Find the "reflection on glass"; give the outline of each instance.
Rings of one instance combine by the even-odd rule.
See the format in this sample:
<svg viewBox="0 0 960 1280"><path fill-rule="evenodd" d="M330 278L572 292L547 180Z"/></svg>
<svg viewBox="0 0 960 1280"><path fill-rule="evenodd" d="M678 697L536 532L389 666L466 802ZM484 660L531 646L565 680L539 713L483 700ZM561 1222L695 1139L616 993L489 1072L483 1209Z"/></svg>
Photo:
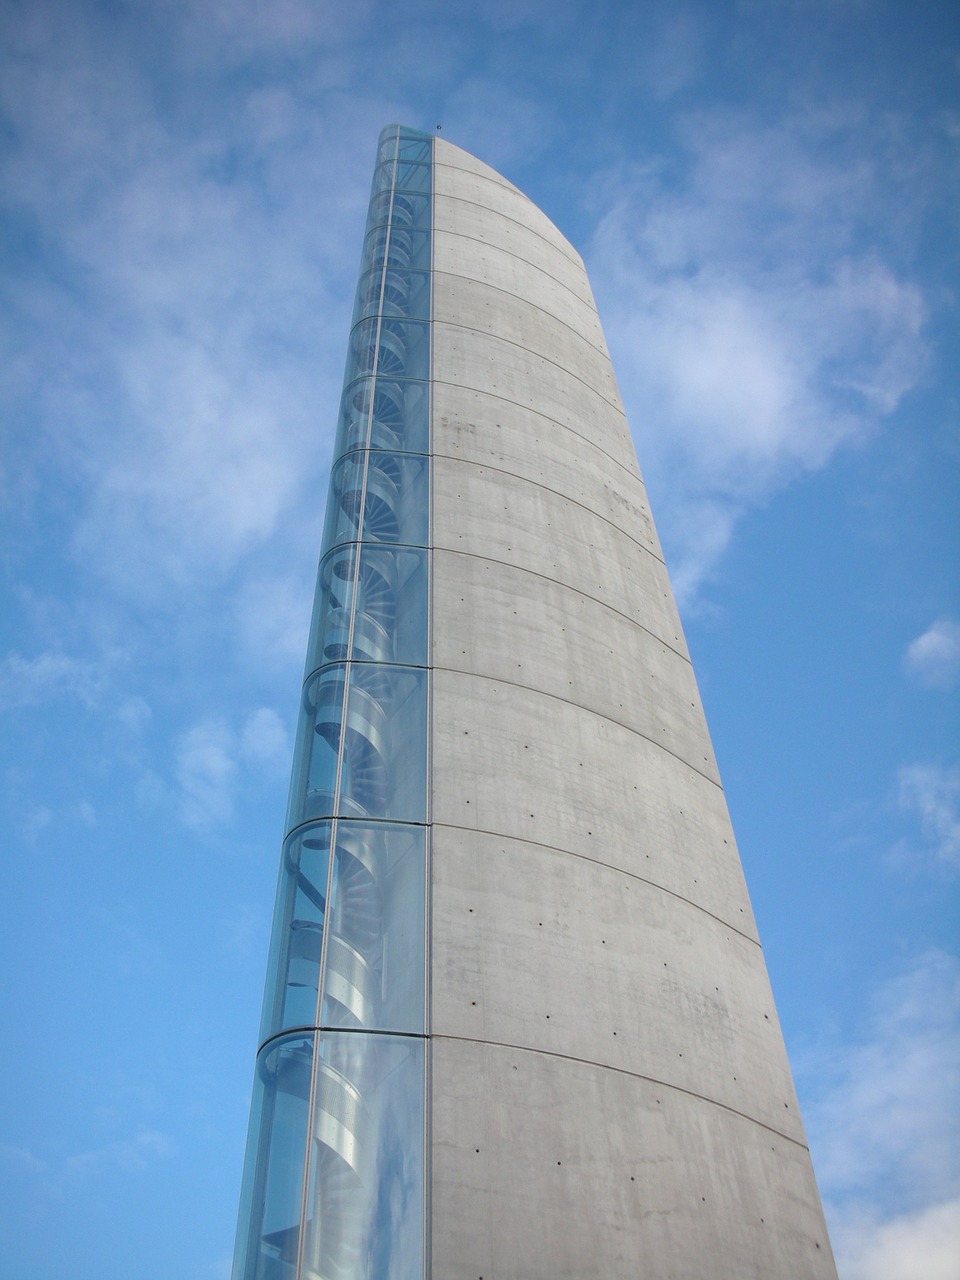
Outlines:
<svg viewBox="0 0 960 1280"><path fill-rule="evenodd" d="M425 320L429 318L429 273L424 271L403 270L393 267L385 269L377 263L362 275L358 287L354 312L354 323L362 318L374 315L379 311L390 317Z"/></svg>
<svg viewBox="0 0 960 1280"><path fill-rule="evenodd" d="M426 452L428 424L428 388L426 383L380 378L376 379L364 378L349 384L343 393L335 456L339 457L352 449L366 447L391 451Z"/></svg>
<svg viewBox="0 0 960 1280"><path fill-rule="evenodd" d="M426 665L427 580L427 557L424 549L387 546L347 544L334 549L321 561L306 666L307 675L326 663L352 658L357 661Z"/></svg>
<svg viewBox="0 0 960 1280"><path fill-rule="evenodd" d="M424 1026L424 919L425 833L421 827L392 824L339 823L331 889L329 928L321 1019L323 1025L423 1033Z"/></svg>
<svg viewBox="0 0 960 1280"><path fill-rule="evenodd" d="M427 634L428 606L428 460L432 139L390 127L381 136L370 201L340 415L297 738L265 1002L233 1280L417 1280L423 1276L425 955Z"/></svg>
<svg viewBox="0 0 960 1280"><path fill-rule="evenodd" d="M371 817L413 822L424 822L426 773L426 673L422 668L356 663L348 668L338 663L323 668L306 683L288 815L288 831L305 820L332 814L338 750L343 743L337 811L343 817ZM344 715L344 688L349 669L349 688Z"/></svg>
<svg viewBox="0 0 960 1280"><path fill-rule="evenodd" d="M327 888L331 823L324 821L310 824L288 837L284 845L271 944L271 962L267 977L261 1033L261 1042L284 1029L316 1025L319 977Z"/></svg>
<svg viewBox="0 0 960 1280"><path fill-rule="evenodd" d="M332 470L325 521L324 546L331 547L356 540L426 546L428 515L427 486L427 459L421 455L388 452L384 451L354 451L342 457Z"/></svg>
<svg viewBox="0 0 960 1280"><path fill-rule="evenodd" d="M423 1275L423 1121L424 1056L422 1039L326 1032L321 1037L314 1092L308 1177L310 1191L303 1253L304 1275L352 1280L416 1280Z"/></svg>
<svg viewBox="0 0 960 1280"><path fill-rule="evenodd" d="M266 1046L258 1057L233 1274L233 1280L294 1280L300 1241L300 1225L305 1151L313 1055L313 1035L283 1038Z"/></svg>
<svg viewBox="0 0 960 1280"><path fill-rule="evenodd" d="M429 326L424 322L385 317L379 321L374 318L363 320L353 328L350 340L350 368L354 376L363 376L375 373L390 378L403 377L425 379L429 376Z"/></svg>
<svg viewBox="0 0 960 1280"><path fill-rule="evenodd" d="M339 804L340 815L348 817L358 813L401 821L423 822L425 818L426 758L426 672L419 668L356 664L352 666L345 723Z"/></svg>
<svg viewBox="0 0 960 1280"><path fill-rule="evenodd" d="M388 228L381 226L370 230L365 238L362 260L362 270L381 267L386 263L387 267L416 270L430 270L430 234L428 230L414 230L407 228L393 228L388 235Z"/></svg>
<svg viewBox="0 0 960 1280"><path fill-rule="evenodd" d="M423 1034L424 1027L425 944L424 939L425 833L423 827L396 823L324 821L306 824L286 840L275 915L272 949L274 958L268 976L261 1033L262 1042L284 1031L319 1025ZM324 927L328 932L324 969L324 998L318 1017L318 1000ZM334 858L327 903L330 841L335 830Z"/></svg>

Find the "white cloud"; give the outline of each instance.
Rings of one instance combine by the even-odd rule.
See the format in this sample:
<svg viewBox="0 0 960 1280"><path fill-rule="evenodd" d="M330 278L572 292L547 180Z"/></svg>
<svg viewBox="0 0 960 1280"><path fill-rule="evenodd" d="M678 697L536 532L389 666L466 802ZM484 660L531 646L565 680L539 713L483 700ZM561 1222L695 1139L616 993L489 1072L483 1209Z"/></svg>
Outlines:
<svg viewBox="0 0 960 1280"><path fill-rule="evenodd" d="M507 84L474 76L466 79L448 96L443 118L444 134L469 151L472 139L482 139L483 160L509 176L510 168L520 160L543 153L550 145L556 126L551 114L543 103Z"/></svg>
<svg viewBox="0 0 960 1280"><path fill-rule="evenodd" d="M204 832L232 821L237 768L234 756L235 744L224 722L213 719L207 719L195 725L183 734L177 746L175 770L180 792L181 816L186 825Z"/></svg>
<svg viewBox="0 0 960 1280"><path fill-rule="evenodd" d="M0 705L9 707L33 705L51 698L69 697L89 707L99 702L106 680L106 672L103 664L99 664L58 651L50 650L29 659L16 652L8 654L0 665Z"/></svg>
<svg viewBox="0 0 960 1280"><path fill-rule="evenodd" d="M283 721L272 708L262 707L251 713L244 723L240 738L240 750L245 760L254 768L263 767L273 770L287 767L291 753L291 746Z"/></svg>
<svg viewBox="0 0 960 1280"><path fill-rule="evenodd" d="M960 674L960 624L949 618L940 618L931 624L928 629L910 643L904 656L904 665L907 673L924 686L944 690L952 687Z"/></svg>
<svg viewBox="0 0 960 1280"><path fill-rule="evenodd" d="M832 1235L845 1280L898 1280L909 1273L896 1270L910 1241L917 1241L926 1226L934 1232L916 1256L937 1267L943 1255L939 1242L955 1230L956 1210L947 1205L960 1191L960 961L943 951L930 951L879 991L861 1036L849 1043L823 1045L816 1054L796 1060L806 1096L805 1120ZM919 1266L911 1276L940 1276ZM876 1248L882 1239L890 1246L885 1255Z"/></svg>
<svg viewBox="0 0 960 1280"><path fill-rule="evenodd" d="M269 914L264 905L257 910L246 903L235 907L230 915L223 918L220 928L222 949L234 959L253 966L262 965L270 923Z"/></svg>
<svg viewBox="0 0 960 1280"><path fill-rule="evenodd" d="M825 466L841 446L864 439L900 402L925 367L924 302L916 286L897 272L876 241L867 246L862 233L885 186L885 174L831 154L838 135L854 153L853 137L863 121L811 116L768 126L744 115L689 120L685 162L671 167L638 164L601 182L596 204L603 212L587 257L645 472L659 492L658 512L676 573L688 596L710 575L742 510L765 499L798 476Z"/></svg>
<svg viewBox="0 0 960 1280"><path fill-rule="evenodd" d="M0 1158L16 1166L18 1174L29 1173L41 1174L47 1172L48 1164L27 1148L14 1146L6 1143L0 1143Z"/></svg>
<svg viewBox="0 0 960 1280"><path fill-rule="evenodd" d="M953 866L960 866L960 766L946 767L935 764L916 763L901 768L898 773L898 801L902 809L918 818L926 849L935 859Z"/></svg>
<svg viewBox="0 0 960 1280"><path fill-rule="evenodd" d="M75 513L75 556L126 592L139 596L228 574L240 559L295 519L298 503L315 503L318 431L332 431L354 270L343 244L358 246L375 125L366 120L371 108L332 101L329 111L302 108L318 87L298 80L282 90L238 92L231 110L218 109L216 129L195 127L193 110L161 113L147 82L133 74L128 50L87 11L66 29L41 5L41 16L13 30L0 91L13 142L6 152L4 180L46 251L30 270L10 279L9 321L0 332L2 382L12 422L23 422L44 448L25 443L22 488L29 495L31 471L53 465L66 477ZM339 21L322 22L316 6L292 0L270 15L272 42L281 47L305 34L329 55ZM206 32L225 22L239 47L261 48L257 5L229 17L217 6L204 6ZM208 78L196 67L183 92L203 97ZM172 23L179 36L199 9Z"/></svg>
<svg viewBox="0 0 960 1280"><path fill-rule="evenodd" d="M289 769L291 746L284 722L272 708L262 707L249 712L237 731L219 716L205 717L185 731L176 742L174 768L181 820L197 832L207 833L233 822L242 764L248 779L275 778ZM162 799L162 792L153 799Z"/></svg>
<svg viewBox="0 0 960 1280"><path fill-rule="evenodd" d="M841 1217L832 1229L832 1242L842 1280L956 1280L960 1272L960 1198L941 1204L937 1204L884 1221L856 1212Z"/></svg>
<svg viewBox="0 0 960 1280"><path fill-rule="evenodd" d="M87 1173L103 1165L112 1165L126 1173L141 1172L154 1158L171 1156L175 1150L173 1143L162 1133L152 1130L142 1130L130 1138L116 1141L91 1151L77 1154L66 1159L65 1166L68 1173L76 1174Z"/></svg>

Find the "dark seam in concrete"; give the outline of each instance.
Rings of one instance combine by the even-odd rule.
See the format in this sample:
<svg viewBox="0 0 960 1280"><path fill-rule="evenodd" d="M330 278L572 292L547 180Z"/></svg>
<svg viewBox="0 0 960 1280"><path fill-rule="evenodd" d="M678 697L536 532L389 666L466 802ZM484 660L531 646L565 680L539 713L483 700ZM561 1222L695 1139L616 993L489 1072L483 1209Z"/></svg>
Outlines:
<svg viewBox="0 0 960 1280"><path fill-rule="evenodd" d="M535 693L576 708L618 727L661 750L666 754L673 758L723 793L722 784L660 742L609 715L545 690L497 676L492 676L482 673L431 664L430 671L443 671L473 679L482 679Z"/></svg>
<svg viewBox="0 0 960 1280"><path fill-rule="evenodd" d="M510 339L454 321L431 319L432 324L460 330L465 332L479 334L511 346L533 356L561 371L576 381L605 404L612 408L626 420L626 416L621 404L609 399L605 395L568 368L543 354ZM605 354L606 363L610 366L610 370L619 399L618 391L612 369L612 363Z"/></svg>
<svg viewBox="0 0 960 1280"><path fill-rule="evenodd" d="M538 481L487 462L476 461L472 459L438 452L429 455L433 458L439 457L463 465L480 467L518 480L536 487L574 505L602 521L628 540L641 551L652 556L657 562L666 568L665 563L650 547L645 545L607 517L575 498ZM648 509L647 513L652 526L652 517Z"/></svg>
<svg viewBox="0 0 960 1280"><path fill-rule="evenodd" d="M595 866L620 874L665 894L685 904L735 933L742 939L762 952L762 945L759 940L729 921L689 898L654 881L621 867L592 858L587 854L523 837L476 827L467 827L451 823L433 822L431 826L441 827L451 831L471 832L516 843L527 844L565 856L575 857Z"/></svg>
<svg viewBox="0 0 960 1280"><path fill-rule="evenodd" d="M531 405L526 405L486 388L476 387L439 378L433 377L429 380L435 384L453 388L457 390L472 392L506 404L513 405L537 416L554 426L568 431L598 450L614 464L627 472L630 476L643 482L638 463L636 471L585 435L568 424L559 421ZM627 425L626 417L621 408L617 411L622 419L632 443L632 436ZM636 463L636 452L634 448L633 459ZM608 401L603 401L604 405L609 405Z"/></svg>
<svg viewBox="0 0 960 1280"><path fill-rule="evenodd" d="M582 1064L617 1073L677 1092L719 1108L775 1135L805 1151L810 1151L806 1144L759 1119L723 1102L678 1085L620 1067L546 1049L542 1049L491 1040L482 1040L471 1037L433 1032L431 1038L435 1040L447 1040L469 1044L488 1045L506 1050L541 1055Z"/></svg>
<svg viewBox="0 0 960 1280"><path fill-rule="evenodd" d="M435 168L445 168L457 173L467 173L474 177L491 183L516 195L546 220L564 242L572 250L572 254L539 232L534 227L490 206L468 198L437 190L434 183L434 195L442 199L451 199L486 211L498 217L502 217L534 235L552 248L573 265L585 271L580 254L562 233L532 200L517 188L475 172L439 162L435 164Z"/></svg>
<svg viewBox="0 0 960 1280"><path fill-rule="evenodd" d="M445 547L433 547L434 552L439 552L446 556L466 556L471 559L482 559L492 564L503 564L503 568L511 568L518 573L528 573L532 577L538 577L566 591L572 591L595 604L634 626L666 649L690 667L692 665L689 654L683 653L656 632L638 622L627 613L622 613L604 600L600 600L586 591L581 591L579 586L571 586L570 582L562 582L556 577L550 577L545 573L540 573L533 568L526 568L520 564L512 564L508 561L501 561L491 556L481 556L476 552L463 552L459 548ZM396 665L411 667L422 666L422 663L413 663L407 662Z"/></svg>

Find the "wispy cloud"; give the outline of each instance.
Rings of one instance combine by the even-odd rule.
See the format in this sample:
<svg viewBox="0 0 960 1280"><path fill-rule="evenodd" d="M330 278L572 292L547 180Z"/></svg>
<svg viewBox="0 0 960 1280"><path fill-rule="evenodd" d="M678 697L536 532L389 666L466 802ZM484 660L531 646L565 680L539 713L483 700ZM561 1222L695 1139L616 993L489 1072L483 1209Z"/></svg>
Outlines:
<svg viewBox="0 0 960 1280"><path fill-rule="evenodd" d="M215 716L204 717L180 735L175 748L174 771L178 794L181 820L195 831L206 834L233 822L239 783L244 769L248 778L276 777L287 772L292 747L285 725L273 708L261 707L250 712L238 729L234 729L222 718Z"/></svg>
<svg viewBox="0 0 960 1280"><path fill-rule="evenodd" d="M155 1130L141 1130L130 1138L115 1141L98 1148L68 1157L65 1163L66 1171L73 1175L85 1174L103 1165L113 1166L125 1173L136 1173L145 1170L153 1159L169 1157L175 1153L175 1147L167 1136Z"/></svg>
<svg viewBox="0 0 960 1280"><path fill-rule="evenodd" d="M0 664L0 706L10 707L34 705L53 697L70 697L89 707L99 702L107 681L107 673L104 665L60 651L49 650L28 658L16 652L8 654Z"/></svg>
<svg viewBox="0 0 960 1280"><path fill-rule="evenodd" d="M960 1198L881 1221L866 1212L846 1214L836 1222L832 1235L832 1241L842 1280L956 1280L960 1258Z"/></svg>
<svg viewBox="0 0 960 1280"><path fill-rule="evenodd" d="M241 731L240 750L243 757L254 768L287 769L292 747L283 721L272 708L261 707L251 713L247 718Z"/></svg>
<svg viewBox="0 0 960 1280"><path fill-rule="evenodd" d="M235 744L224 722L216 719L206 719L187 730L180 738L176 752L175 772L180 791L181 815L186 825L197 831L206 831L229 823L233 817L236 775Z"/></svg>
<svg viewBox="0 0 960 1280"><path fill-rule="evenodd" d="M909 644L904 656L904 666L908 674L926 687L945 690L951 688L960 676L960 625L952 619L944 617L936 620L920 635Z"/></svg>
<svg viewBox="0 0 960 1280"><path fill-rule="evenodd" d="M928 858L960 868L960 766L947 767L938 764L916 763L901 768L898 773L898 801L901 809L918 819L922 844L920 852ZM905 842L896 850L899 857L912 850L916 856L915 842Z"/></svg>
<svg viewBox="0 0 960 1280"><path fill-rule="evenodd" d="M276 534L281 516L316 497L317 435L333 428L353 265L342 257L350 226L357 250L368 176L354 137L367 120L339 121L347 104L331 101L329 113L303 112L301 97L324 91L309 79L270 91L238 90L234 107L208 132L191 122L208 108L203 67L183 81L190 104L183 115L161 111L146 79L131 73L130 52L88 10L65 26L42 5L36 18L11 30L1 105L11 140L3 174L32 248L23 270L10 273L10 303L0 339L4 360L0 387L16 421L45 443L42 456L24 444L21 490L29 495L31 472L53 466L66 476L76 511L73 547L78 560L127 594L152 595L172 582L180 588L228 574L241 558ZM316 6L290 2L270 23L274 45L308 36L331 54L342 21L322 22ZM239 49L258 47L256 5L228 26ZM207 6L184 11L184 25L205 13L216 27L221 10ZM373 122L363 136L369 152L377 125ZM200 58L201 39L181 58Z"/></svg>
<svg viewBox="0 0 960 1280"><path fill-rule="evenodd" d="M919 289L884 252L882 234L869 240L863 231L885 178L857 158L854 136L864 121L814 113L771 125L741 114L689 120L684 160L669 168L659 161L611 175L599 199L607 204L588 254L646 471L663 490L665 539L676 559L675 575L687 597L710 575L741 513L803 473L822 468L842 445L861 440L898 406L925 366L925 303Z"/></svg>
<svg viewBox="0 0 960 1280"><path fill-rule="evenodd" d="M848 1043L830 1043L797 1063L809 1097L805 1118L842 1275L850 1280L906 1280L907 1276L937 1277L947 1248L956 1248L957 1197L960 1185L960 961L943 951L930 951L879 991L860 1035ZM909 1244L917 1244L914 1271L903 1270Z"/></svg>

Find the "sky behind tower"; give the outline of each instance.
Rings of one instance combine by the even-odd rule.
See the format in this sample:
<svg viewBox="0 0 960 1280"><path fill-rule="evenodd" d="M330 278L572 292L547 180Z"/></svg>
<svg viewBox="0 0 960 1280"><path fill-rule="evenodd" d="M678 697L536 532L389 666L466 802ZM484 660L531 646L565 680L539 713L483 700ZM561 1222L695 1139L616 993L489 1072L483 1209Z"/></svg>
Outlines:
<svg viewBox="0 0 960 1280"><path fill-rule="evenodd" d="M229 1271L272 900L332 438L376 137L388 121L433 130L494 166L537 202L584 255L684 619L801 1099L843 1280L956 1280L960 1250L960 944L956 928L960 866L960 589L958 585L960 12L945 0L717 0L686 3L567 0L351 0L0 0L0 392L4 433L0 469L0 753L3 1055L0 1061L0 1280L224 1280Z"/></svg>

